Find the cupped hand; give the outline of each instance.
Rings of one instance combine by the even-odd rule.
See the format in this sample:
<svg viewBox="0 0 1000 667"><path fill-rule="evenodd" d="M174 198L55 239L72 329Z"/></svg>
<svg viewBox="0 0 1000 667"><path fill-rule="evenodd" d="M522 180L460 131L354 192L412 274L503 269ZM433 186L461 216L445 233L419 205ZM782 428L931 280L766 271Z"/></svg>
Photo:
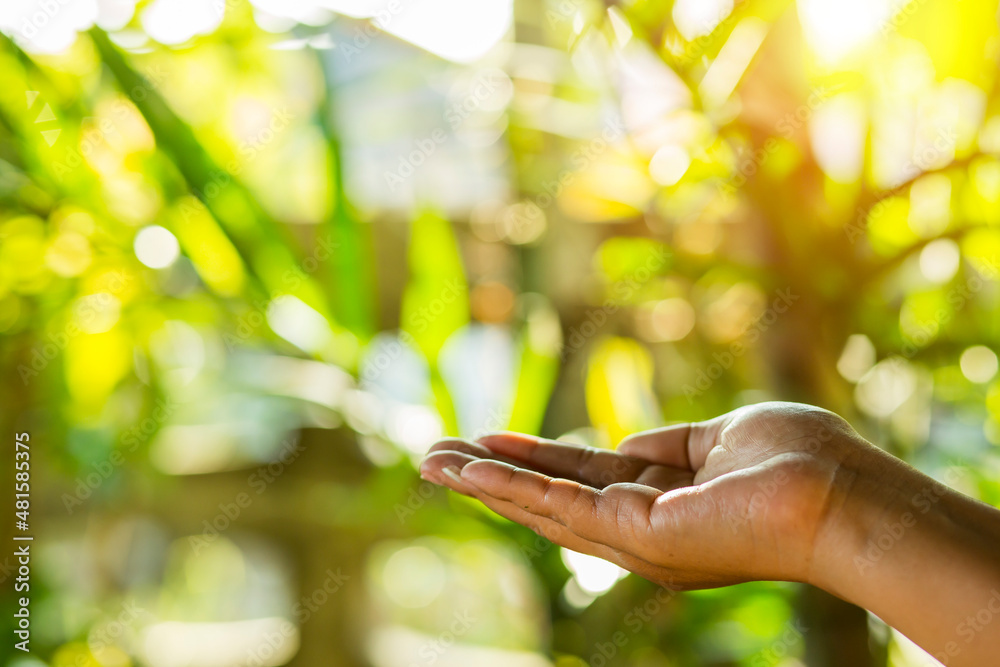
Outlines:
<svg viewBox="0 0 1000 667"><path fill-rule="evenodd" d="M560 546L606 559L655 582L676 589L705 588L759 579L809 581L816 549L837 549L835 537L827 536L829 517L839 511L851 476L844 462L869 445L841 418L820 408L790 403L765 403L742 408L708 421L677 425L636 434L624 440L614 452L512 433L491 434L474 441L451 439L434 444L420 467L422 477L477 499L494 512L526 526Z"/></svg>

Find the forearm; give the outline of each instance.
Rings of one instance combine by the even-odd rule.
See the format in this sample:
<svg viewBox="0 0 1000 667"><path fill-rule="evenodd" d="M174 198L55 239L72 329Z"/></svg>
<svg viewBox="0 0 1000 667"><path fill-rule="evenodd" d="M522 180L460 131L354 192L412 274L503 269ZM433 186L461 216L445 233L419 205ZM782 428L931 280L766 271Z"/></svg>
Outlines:
<svg viewBox="0 0 1000 667"><path fill-rule="evenodd" d="M1000 511L966 497L879 451L864 451L841 479L844 493L831 509L831 520L817 546L815 584L871 611L947 665L961 667L991 664L1000 653Z"/></svg>

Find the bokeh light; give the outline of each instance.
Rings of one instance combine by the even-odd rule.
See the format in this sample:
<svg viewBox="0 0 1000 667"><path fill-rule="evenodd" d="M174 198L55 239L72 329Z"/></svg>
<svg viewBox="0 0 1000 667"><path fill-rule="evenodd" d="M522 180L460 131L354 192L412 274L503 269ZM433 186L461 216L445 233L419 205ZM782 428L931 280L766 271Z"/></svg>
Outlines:
<svg viewBox="0 0 1000 667"><path fill-rule="evenodd" d="M179 255L179 245L177 239L169 230L157 225L153 225L144 228L137 233L134 242L134 250L139 261L151 268L159 269L167 267L174 263Z"/></svg>

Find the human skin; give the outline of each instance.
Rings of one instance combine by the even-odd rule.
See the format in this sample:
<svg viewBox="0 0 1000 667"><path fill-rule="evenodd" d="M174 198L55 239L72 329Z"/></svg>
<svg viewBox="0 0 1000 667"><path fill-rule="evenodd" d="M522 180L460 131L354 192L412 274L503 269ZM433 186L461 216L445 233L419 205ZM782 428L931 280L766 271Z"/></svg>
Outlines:
<svg viewBox="0 0 1000 667"><path fill-rule="evenodd" d="M717 587L755 580L779 580L809 583L869 610L949 666L980 667L1000 662L1000 511L941 484L867 442L846 421L831 412L807 405L774 402L747 406L708 421L666 427L629 436L613 452L512 433L491 434L474 441L446 439L433 446L419 468L423 478L475 498L500 515L524 525L562 547L607 559L651 581L676 590Z"/></svg>

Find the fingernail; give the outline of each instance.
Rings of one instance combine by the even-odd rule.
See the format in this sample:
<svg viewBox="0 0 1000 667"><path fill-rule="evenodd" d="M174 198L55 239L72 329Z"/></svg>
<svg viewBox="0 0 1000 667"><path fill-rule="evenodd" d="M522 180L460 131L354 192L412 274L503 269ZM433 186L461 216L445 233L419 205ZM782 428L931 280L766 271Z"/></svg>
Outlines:
<svg viewBox="0 0 1000 667"><path fill-rule="evenodd" d="M456 466L447 466L442 469L443 473L457 483L462 485L466 484L460 475L460 469Z"/></svg>

